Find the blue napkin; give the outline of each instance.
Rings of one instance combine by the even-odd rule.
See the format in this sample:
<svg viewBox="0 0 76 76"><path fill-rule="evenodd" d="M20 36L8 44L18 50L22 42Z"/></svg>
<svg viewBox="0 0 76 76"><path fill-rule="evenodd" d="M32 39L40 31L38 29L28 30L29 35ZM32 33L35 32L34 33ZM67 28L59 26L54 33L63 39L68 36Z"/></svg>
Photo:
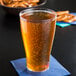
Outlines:
<svg viewBox="0 0 76 76"><path fill-rule="evenodd" d="M57 22L56 25L62 27L62 28L72 25L69 23L61 22Z"/></svg>
<svg viewBox="0 0 76 76"><path fill-rule="evenodd" d="M17 72L19 76L66 76L70 75L70 72L67 71L56 59L52 56L50 56L50 66L48 70L43 72L32 72L27 70L26 65L26 59L24 58L19 59L11 61L10 61Z"/></svg>
<svg viewBox="0 0 76 76"><path fill-rule="evenodd" d="M76 21L70 23L59 21L60 22L57 21L56 25L62 27L62 28L65 27L70 26L72 23L72 25L76 25ZM76 13L69 13L75 15L76 15Z"/></svg>

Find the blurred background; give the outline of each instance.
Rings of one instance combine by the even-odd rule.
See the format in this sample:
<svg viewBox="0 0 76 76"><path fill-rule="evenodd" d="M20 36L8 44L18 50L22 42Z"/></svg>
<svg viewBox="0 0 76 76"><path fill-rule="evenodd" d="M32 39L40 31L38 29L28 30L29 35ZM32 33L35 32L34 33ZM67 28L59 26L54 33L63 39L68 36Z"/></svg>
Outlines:
<svg viewBox="0 0 76 76"><path fill-rule="evenodd" d="M76 12L76 0L47 0L46 8L47 7L53 9L57 11L62 10L68 10L72 12Z"/></svg>

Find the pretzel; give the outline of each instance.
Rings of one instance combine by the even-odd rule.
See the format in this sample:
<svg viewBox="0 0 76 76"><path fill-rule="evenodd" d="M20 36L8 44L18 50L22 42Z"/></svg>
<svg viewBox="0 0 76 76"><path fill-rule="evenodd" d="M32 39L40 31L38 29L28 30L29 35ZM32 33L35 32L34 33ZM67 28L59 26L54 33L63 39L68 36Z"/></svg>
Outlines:
<svg viewBox="0 0 76 76"><path fill-rule="evenodd" d="M57 16L57 21L62 21L66 19L67 18L66 14L61 15Z"/></svg>
<svg viewBox="0 0 76 76"><path fill-rule="evenodd" d="M18 2L23 0L13 0L13 2L17 2L16 1Z"/></svg>
<svg viewBox="0 0 76 76"><path fill-rule="evenodd" d="M21 3L19 3L14 7L27 7L24 2L19 2Z"/></svg>
<svg viewBox="0 0 76 76"><path fill-rule="evenodd" d="M30 2L34 2L35 3L39 2L39 0L27 0Z"/></svg>
<svg viewBox="0 0 76 76"><path fill-rule="evenodd" d="M38 4L36 3L29 3L28 5L29 7L36 6Z"/></svg>
<svg viewBox="0 0 76 76"><path fill-rule="evenodd" d="M9 7L17 7L15 6L19 3L17 2L13 2L13 3L6 5Z"/></svg>
<svg viewBox="0 0 76 76"><path fill-rule="evenodd" d="M62 21L71 23L70 22L76 21L76 16L72 14L69 14L69 11L58 11L57 14L57 21Z"/></svg>
<svg viewBox="0 0 76 76"><path fill-rule="evenodd" d="M70 12L68 11L60 11L56 12L58 14L56 15L68 14Z"/></svg>
<svg viewBox="0 0 76 76"><path fill-rule="evenodd" d="M38 4L39 0L0 0L0 4L5 6L12 7L32 7L38 5L37 2Z"/></svg>
<svg viewBox="0 0 76 76"><path fill-rule="evenodd" d="M28 7L23 3L25 2L13 2L13 3L6 6L10 7Z"/></svg>
<svg viewBox="0 0 76 76"><path fill-rule="evenodd" d="M70 22L68 23L75 21L76 21L76 16L69 14L69 16L64 20L62 21L66 22Z"/></svg>
<svg viewBox="0 0 76 76"><path fill-rule="evenodd" d="M3 5L5 5L3 1L4 0L0 0L0 3Z"/></svg>
<svg viewBox="0 0 76 76"><path fill-rule="evenodd" d="M4 4L8 4L12 3L12 0L2 0Z"/></svg>

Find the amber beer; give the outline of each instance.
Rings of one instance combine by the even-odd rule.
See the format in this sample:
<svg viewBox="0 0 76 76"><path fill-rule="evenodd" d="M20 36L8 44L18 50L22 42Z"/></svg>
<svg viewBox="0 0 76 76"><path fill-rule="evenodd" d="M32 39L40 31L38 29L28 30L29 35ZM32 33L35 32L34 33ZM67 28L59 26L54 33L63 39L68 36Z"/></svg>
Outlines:
<svg viewBox="0 0 76 76"><path fill-rule="evenodd" d="M26 56L27 62L27 67L30 71L39 72L47 70L49 67L49 60L52 47L54 37L56 25L56 15L54 11L48 9L44 10L46 9L27 9L29 10L25 10L20 13L20 17L21 29L22 36L25 49Z"/></svg>

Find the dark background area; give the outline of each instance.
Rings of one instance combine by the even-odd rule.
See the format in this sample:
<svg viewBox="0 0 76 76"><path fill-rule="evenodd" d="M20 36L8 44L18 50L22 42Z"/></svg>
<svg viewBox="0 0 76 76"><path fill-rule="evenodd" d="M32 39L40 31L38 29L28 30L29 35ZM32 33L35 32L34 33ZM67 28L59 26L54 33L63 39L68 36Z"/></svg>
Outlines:
<svg viewBox="0 0 76 76"><path fill-rule="evenodd" d="M53 9L57 11L62 10L68 10L72 12L76 12L76 0L47 0L47 2L45 6L45 7Z"/></svg>
<svg viewBox="0 0 76 76"><path fill-rule="evenodd" d="M10 63L11 60L15 60L16 59L25 57L24 50L22 42L20 30L19 17L17 16L12 15L8 14L6 14L4 10L1 7L0 9L0 76L17 76L17 73L16 72ZM72 25L64 28L61 28L57 26L56 31L53 47L52 51L52 55L67 69L71 72L71 76L76 76L76 25ZM56 10L56 11L59 10L69 10L71 12L76 12L76 4L75 0L48 0L48 2L42 7L45 7Z"/></svg>

